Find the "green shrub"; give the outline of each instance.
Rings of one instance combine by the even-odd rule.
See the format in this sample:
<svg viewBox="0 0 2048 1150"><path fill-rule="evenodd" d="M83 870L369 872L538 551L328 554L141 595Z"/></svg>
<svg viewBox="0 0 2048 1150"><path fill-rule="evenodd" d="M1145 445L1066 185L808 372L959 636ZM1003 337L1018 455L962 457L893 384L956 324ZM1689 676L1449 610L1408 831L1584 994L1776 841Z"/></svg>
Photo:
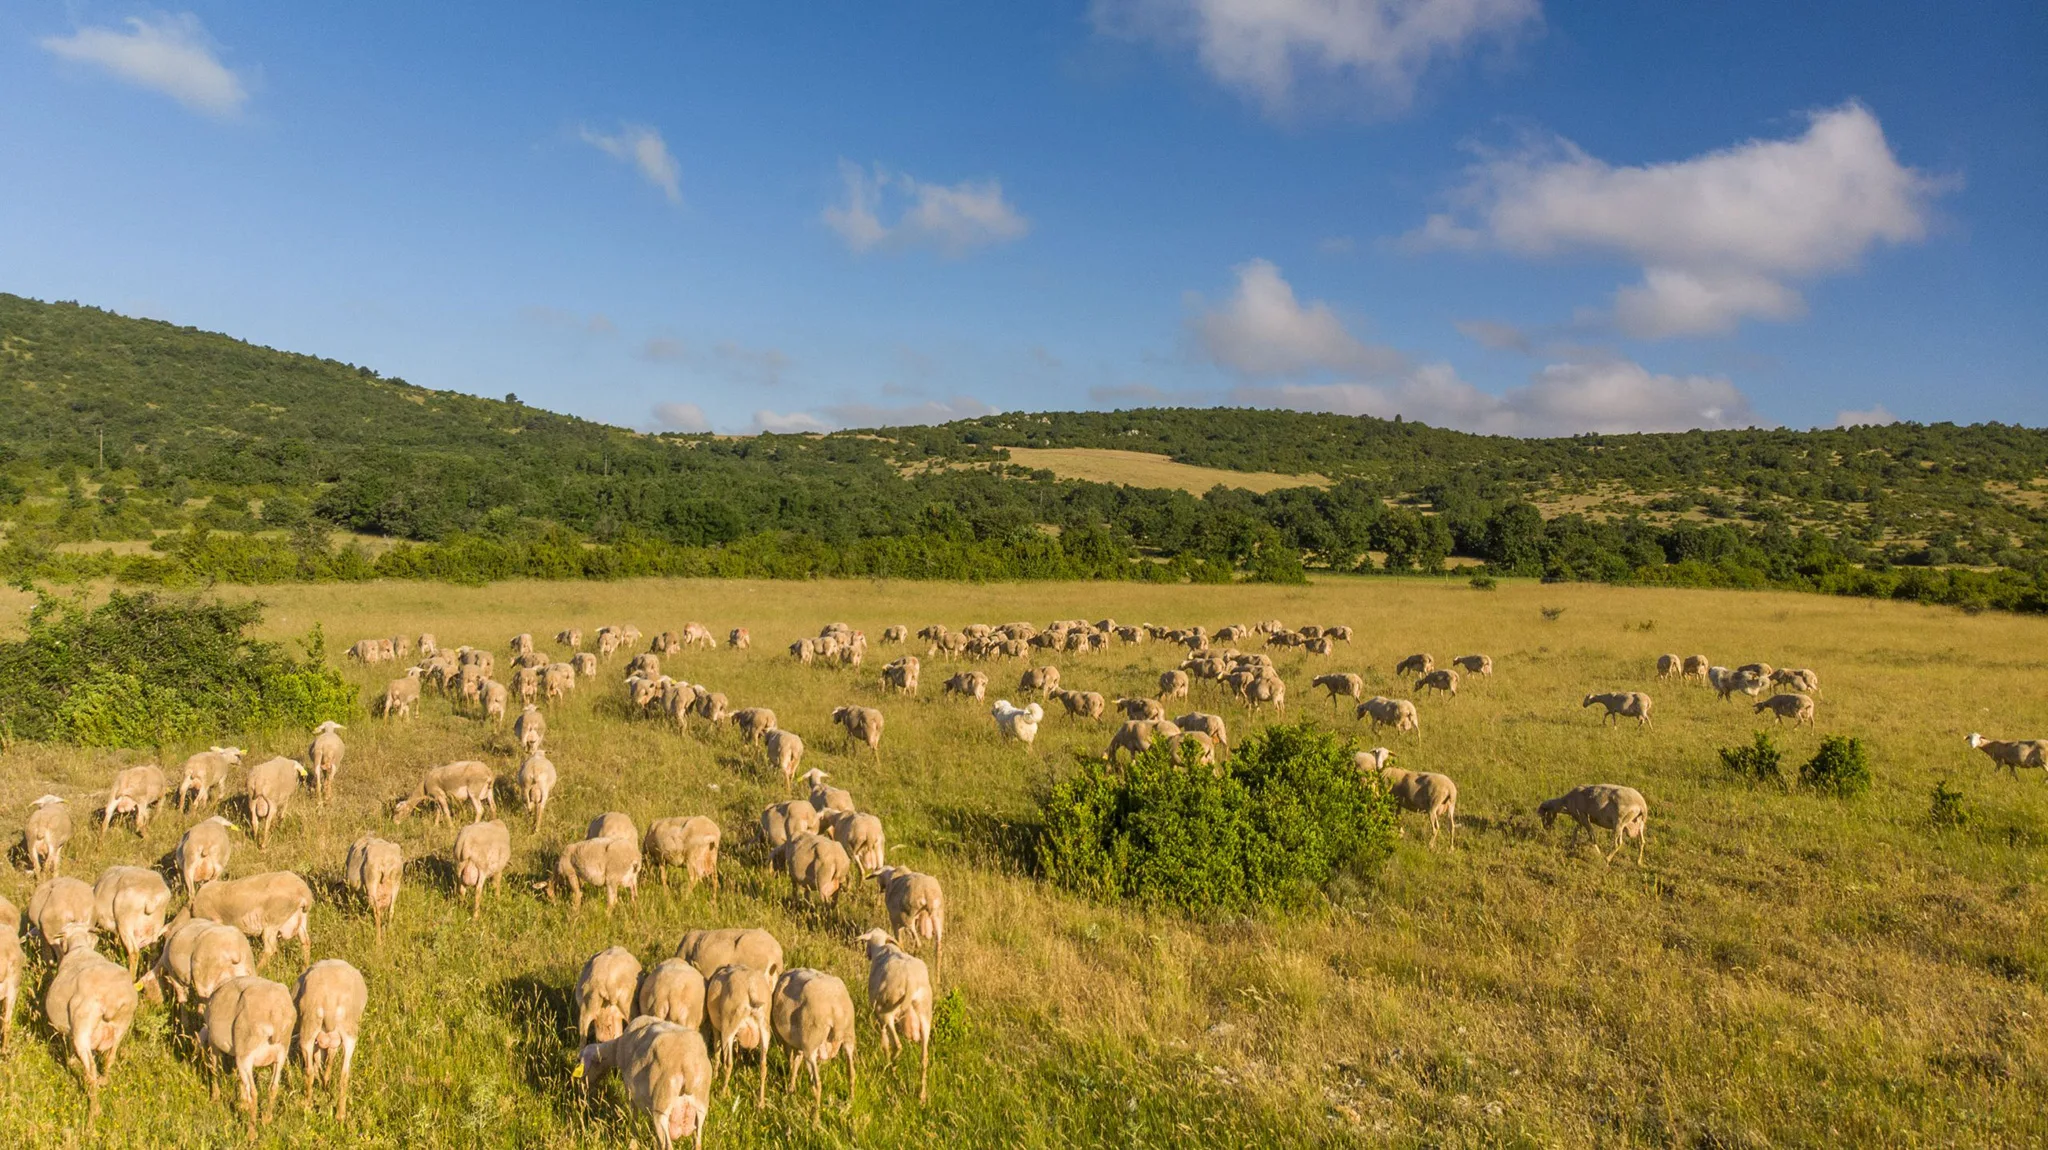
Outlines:
<svg viewBox="0 0 2048 1150"><path fill-rule="evenodd" d="M1969 821L1968 812L1964 805L1962 792L1949 786L1948 779L1939 780L1932 792L1929 819L1931 825L1937 829L1950 829L1962 827Z"/></svg>
<svg viewBox="0 0 2048 1150"><path fill-rule="evenodd" d="M1846 798L1861 794L1870 787L1872 779L1866 750L1860 741L1852 737L1829 736L1824 739L1816 754L1801 767L1800 780L1803 785L1814 790Z"/></svg>
<svg viewBox="0 0 2048 1150"><path fill-rule="evenodd" d="M1362 780L1353 762L1353 744L1308 723L1270 728L1247 739L1220 769L1198 765L1191 745L1177 761L1161 746L1120 768L1093 757L1078 757L1076 772L1040 796L1045 828L1038 845L1038 863L1050 879L1096 897L1129 899L1191 911L1242 910L1265 905L1295 906L1304 903L1341 871L1370 875L1391 853L1395 810L1379 784Z"/></svg>
<svg viewBox="0 0 2048 1150"><path fill-rule="evenodd" d="M1472 576L1469 582L1473 589L1485 591L1492 591L1497 589L1498 585L1497 581L1493 576L1485 574Z"/></svg>
<svg viewBox="0 0 2048 1150"><path fill-rule="evenodd" d="M1782 770L1782 755L1770 733L1762 730L1755 732L1753 744L1746 747L1721 747L1718 754L1728 769L1752 782L1769 782L1784 787L1785 780Z"/></svg>

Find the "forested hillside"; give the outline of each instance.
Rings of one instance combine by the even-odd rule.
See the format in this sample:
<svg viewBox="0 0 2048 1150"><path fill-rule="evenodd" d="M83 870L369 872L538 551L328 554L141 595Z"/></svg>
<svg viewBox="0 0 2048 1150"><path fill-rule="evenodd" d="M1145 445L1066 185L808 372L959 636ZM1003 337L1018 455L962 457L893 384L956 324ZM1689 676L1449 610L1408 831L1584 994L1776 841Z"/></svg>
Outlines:
<svg viewBox="0 0 2048 1150"><path fill-rule="evenodd" d="M1833 431L1751 431L1521 440L1471 435L1392 420L1250 410L1005 414L946 425L815 436L645 435L502 401L424 389L362 367L261 348L228 337L78 306L0 296L0 521L6 521L0 567L13 576L262 581L391 575L465 579L681 574L983 578L1299 579L1304 569L1437 572L1453 554L1486 564L1490 573L1570 579L1783 586L2039 609L2048 552L2048 432L2001 426L1906 425ZM1327 475L1332 485L1255 492L1220 487L1204 495L1068 480L1008 464L1007 446L1148 450L1206 468ZM397 546L338 545L336 530Z"/></svg>

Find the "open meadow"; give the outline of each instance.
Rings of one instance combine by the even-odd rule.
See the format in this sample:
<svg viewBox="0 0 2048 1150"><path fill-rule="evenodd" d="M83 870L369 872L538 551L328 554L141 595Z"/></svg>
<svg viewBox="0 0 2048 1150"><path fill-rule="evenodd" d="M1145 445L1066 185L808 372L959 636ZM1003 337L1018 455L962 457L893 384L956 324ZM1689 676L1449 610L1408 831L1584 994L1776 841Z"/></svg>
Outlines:
<svg viewBox="0 0 2048 1150"><path fill-rule="evenodd" d="M2048 619L1809 595L1451 581L1329 578L1307 587L661 581L450 585L397 583L217 589L266 602L266 636L295 641L320 623L333 660L357 638L421 633L494 651L505 679L508 639L598 626L751 628L755 648L674 655L663 670L776 712L833 780L886 822L890 860L942 878L949 918L929 1103L918 1103L915 1051L888 1068L867 1005L859 934L888 921L872 882L819 910L770 873L754 832L762 806L791 796L732 730L628 719L622 699L623 652L548 713L548 752L563 776L541 831L500 781L515 854L504 892L475 923L450 886L452 829L422 812L394 826L391 806L432 764L479 757L508 779L520 760L511 736L428 693L417 721L352 718L334 800L298 796L266 852L238 839L231 876L289 867L313 881L312 952L360 966L371 988L346 1144L370 1146L647 1146L649 1130L616 1083L584 1102L570 989L586 957L620 944L651 966L693 926L766 926L789 959L843 976L859 1011L859 1093L845 1112L843 1066L828 1071L824 1124L811 1127L808 1090L782 1095L780 1050L765 1111L738 1084L714 1093L706 1146L2042 1146L2048 1128L2048 781L2039 770L2008 778L1964 737L2048 738ZM1090 901L1034 877L1028 845L1037 788L1106 746L1115 723L1048 714L1034 748L1000 741L986 707L940 693L954 669L988 670L991 701L1016 695L1020 662L926 658L919 696L884 695L880 664L926 645L872 646L863 669L797 665L784 648L835 620L861 628L1109 616L1121 622L1349 624L1356 637L1328 656L1276 652L1291 720L1307 716L1459 782L1459 831L1432 851L1416 815L1376 883L1342 882L1308 912L1204 920ZM230 1087L219 1102L161 1006L144 1006L88 1134L84 1091L42 1019L43 966L27 978L12 1045L0 1059L0 1127L7 1145L229 1146L247 1142ZM1822 686L1816 728L1780 732L1793 770L1827 734L1857 735L1870 747L1875 786L1850 800L1740 781L1717 757L1771 719L1655 674L1663 652L1816 669ZM712 814L724 828L723 893L666 891L653 876L609 918L600 895L576 913L535 893L559 846L608 809L646 825L662 815ZM20 745L0 753L0 800L10 836L39 794L71 796L81 824L63 871L88 880L110 864L158 864L197 816L166 810L141 839L121 821L102 840L83 817L114 771L148 755ZM1393 664L1416 651L1493 656L1491 677L1468 676L1455 698L1419 697L1421 733L1372 735L1308 683L1325 670L1361 673L1370 693L1415 697ZM1612 862L1534 816L1537 802L1590 781L1633 785L1651 807L1644 864L1626 850ZM1181 652L1151 642L1049 657L1070 688L1148 696ZM340 883L348 844L372 829L404 846L406 885L386 940ZM307 1109L296 1059L267 1145L339 1143L328 1093ZM889 721L878 761L829 722L842 703L881 707ZM1629 689L1655 697L1654 725L1604 725L1585 693ZM1268 721L1199 682L1187 707L1225 715L1236 738ZM1930 822L1930 793L1942 779L1961 791L1967 822L1948 829ZM307 731L251 736L247 761L305 754ZM33 884L17 857L0 878L0 896L25 906ZM0 634L19 634L26 597L0 591ZM302 962L288 943L263 973L290 984ZM345 664L369 699L395 671ZM195 746L159 749L172 775Z"/></svg>

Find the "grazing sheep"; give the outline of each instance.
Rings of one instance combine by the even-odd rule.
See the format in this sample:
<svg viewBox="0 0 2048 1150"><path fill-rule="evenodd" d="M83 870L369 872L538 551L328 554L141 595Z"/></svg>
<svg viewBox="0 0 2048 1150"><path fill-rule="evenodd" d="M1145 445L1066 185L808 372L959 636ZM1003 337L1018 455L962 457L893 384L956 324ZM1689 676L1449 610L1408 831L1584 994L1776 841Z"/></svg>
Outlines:
<svg viewBox="0 0 2048 1150"><path fill-rule="evenodd" d="M310 965L296 984L297 1043L306 1078L306 1101L310 1108L314 1087L322 1077L335 1076L337 1101L336 1122L346 1123L350 1075L362 1021L368 1002L368 989L362 974L352 965L339 959L327 959Z"/></svg>
<svg viewBox="0 0 2048 1150"><path fill-rule="evenodd" d="M1604 856L1609 861L1620 851L1625 837L1633 837L1638 845L1638 865L1642 862L1647 819L1647 805L1642 795L1634 788L1609 784L1590 784L1577 787L1562 796L1545 801L1539 805L1538 813L1546 830L1550 829L1560 811L1575 820L1574 841L1581 830L1590 836L1593 826L1615 831L1615 848Z"/></svg>
<svg viewBox="0 0 2048 1150"><path fill-rule="evenodd" d="M1971 733L1966 741L1971 748L1980 750L1993 760L1995 767L2004 767L2015 780L2020 768L2048 769L2048 740L1990 740L1977 733Z"/></svg>
<svg viewBox="0 0 2048 1150"><path fill-rule="evenodd" d="M1810 669L1798 668L1779 668L1771 674L1770 681L1774 684L1790 688L1794 692L1810 695L1820 694L1817 673Z"/></svg>
<svg viewBox="0 0 2048 1150"><path fill-rule="evenodd" d="M1651 722L1652 701L1649 696L1640 692L1589 693L1582 702L1582 708L1598 704L1604 707L1604 721L1611 725L1621 717L1636 717L1640 727L1648 727Z"/></svg>
<svg viewBox="0 0 2048 1150"><path fill-rule="evenodd" d="M907 642L910 633L907 625L887 625L881 633L880 642L884 644L898 644Z"/></svg>
<svg viewBox="0 0 2048 1150"><path fill-rule="evenodd" d="M1683 670L1683 658L1676 654L1667 653L1658 656L1656 661L1657 677L1661 679L1675 678L1681 675Z"/></svg>
<svg viewBox="0 0 2048 1150"><path fill-rule="evenodd" d="M502 895L503 873L511 859L511 843L509 829L503 821L493 819L466 825L457 832L452 849L452 855L459 888L474 891L472 919L480 918L485 883L493 884L495 894Z"/></svg>
<svg viewBox="0 0 2048 1150"><path fill-rule="evenodd" d="M1004 738L1023 742L1028 746L1034 742L1038 726L1043 721L1043 708L1035 702L1023 708L1015 707L1006 700L998 700L990 712Z"/></svg>
<svg viewBox="0 0 2048 1150"><path fill-rule="evenodd" d="M32 876L38 879L59 873L63 848L72 837L73 827L68 805L58 796L46 794L35 800L23 830L24 849L29 859Z"/></svg>
<svg viewBox="0 0 2048 1150"><path fill-rule="evenodd" d="M188 897L199 887L224 876L232 851L231 833L237 828L226 818L216 815L196 824L186 831L174 853L174 860Z"/></svg>
<svg viewBox="0 0 2048 1150"><path fill-rule="evenodd" d="M716 821L704 816L659 818L650 826L642 843L644 864L655 867L665 890L668 886L668 871L671 866L682 866L692 894L700 881L708 880L715 892L719 886L718 863L722 832Z"/></svg>
<svg viewBox="0 0 2048 1150"><path fill-rule="evenodd" d="M907 1041L920 1045L920 1102L927 1101L934 999L931 975L923 961L907 953L881 929L874 929L861 936L870 965L868 988L870 1005L880 1026L884 1057L890 1060L901 1053Z"/></svg>
<svg viewBox="0 0 2048 1150"><path fill-rule="evenodd" d="M1190 683L1189 676L1185 670L1169 670L1161 673L1159 680L1159 697L1162 701L1172 699L1187 699Z"/></svg>
<svg viewBox="0 0 2048 1150"><path fill-rule="evenodd" d="M1204 735L1227 752L1229 747L1229 740L1226 722L1222 716L1213 714L1198 712L1193 712L1177 717L1172 723L1183 732L1197 732Z"/></svg>
<svg viewBox="0 0 2048 1150"><path fill-rule="evenodd" d="M285 812L291 797L297 793L300 781L308 776L308 769L297 761L281 757L275 757L251 768L245 780L245 789L252 832L260 850L265 850L273 827Z"/></svg>
<svg viewBox="0 0 2048 1150"><path fill-rule="evenodd" d="M607 917L613 912L620 889L625 889L637 903L638 876L642 861L638 844L633 837L590 838L562 846L553 874L546 885L548 897L553 899L557 882L567 885L570 891L572 914L579 910L584 885L602 886L605 892Z"/></svg>
<svg viewBox="0 0 2048 1150"><path fill-rule="evenodd" d="M275 954L280 939L298 939L304 961L311 961L308 916L314 900L310 886L297 874L280 870L236 880L222 879L198 889L178 916L204 918L235 927L252 939L262 939L262 949L258 961L259 970Z"/></svg>
<svg viewBox="0 0 2048 1150"><path fill-rule="evenodd" d="M317 799L324 803L332 788L334 779L345 752L345 745L338 732L346 728L330 719L315 728L313 739L308 748L308 763Z"/></svg>
<svg viewBox="0 0 2048 1150"><path fill-rule="evenodd" d="M649 1016L694 1029L703 1024L706 984L705 976L686 960L679 958L668 958L648 969L641 978L635 1001L636 1016Z"/></svg>
<svg viewBox="0 0 2048 1150"><path fill-rule="evenodd" d="M869 813L838 811L828 811L821 814L823 833L843 846L863 876L871 875L884 866L886 837L883 824L879 817Z"/></svg>
<svg viewBox="0 0 2048 1150"><path fill-rule="evenodd" d="M707 626L695 621L689 621L681 628L680 635L685 647L715 648L717 644L714 635Z"/></svg>
<svg viewBox="0 0 2048 1150"><path fill-rule="evenodd" d="M650 643L649 652L658 655L677 655L683 650L683 643L680 634L673 630L660 632Z"/></svg>
<svg viewBox="0 0 2048 1150"><path fill-rule="evenodd" d="M844 728L848 741L866 743L879 761L879 744L882 738L885 725L884 716L879 709L849 705L835 708L832 714L832 720Z"/></svg>
<svg viewBox="0 0 2048 1150"><path fill-rule="evenodd" d="M1170 757L1177 762L1182 761L1183 747L1191 745L1196 748L1193 761L1198 765L1213 766L1219 761L1216 741L1201 731L1182 731L1167 738L1164 744Z"/></svg>
<svg viewBox="0 0 2048 1150"><path fill-rule="evenodd" d="M793 838L777 849L778 862L791 876L792 897L800 897L803 890L810 889L823 903L831 904L851 873L852 859L838 842L819 834L805 834Z"/></svg>
<svg viewBox="0 0 2048 1150"><path fill-rule="evenodd" d="M178 1006L194 1005L201 1008L216 989L230 979L255 973L255 958L247 937L237 928L203 918L185 918L167 929L155 962L137 983L138 989L148 992L153 1001L163 1001L163 989L167 984Z"/></svg>
<svg viewBox="0 0 2048 1150"><path fill-rule="evenodd" d="M107 1071L132 1024L140 1000L130 972L86 946L66 953L45 994L45 1011L52 1030L68 1040L69 1053L77 1058L88 1094L90 1115L98 1114L97 1090L109 1081L109 1074L104 1074L95 1056L105 1054Z"/></svg>
<svg viewBox="0 0 2048 1150"><path fill-rule="evenodd" d="M918 690L921 667L920 661L916 656L906 655L895 660L883 667L881 677L884 690L893 688L914 696Z"/></svg>
<svg viewBox="0 0 2048 1150"><path fill-rule="evenodd" d="M814 1088L814 1125L818 1122L822 1107L821 1065L844 1053L848 1070L847 1104L850 1110L856 1087L855 1055L856 1051L855 1018L853 1003L842 979L809 967L786 971L775 984L771 1006L771 1023L776 1035L791 1052L789 1087L795 1088L800 1065L809 1068Z"/></svg>
<svg viewBox="0 0 2048 1150"><path fill-rule="evenodd" d="M1364 682L1361 676L1351 673L1330 673L1317 676L1312 680L1311 688L1318 687L1326 689L1334 710L1338 697L1344 697L1355 699L1363 699Z"/></svg>
<svg viewBox="0 0 2048 1150"><path fill-rule="evenodd" d="M748 707L733 712L729 718L744 743L755 743L764 740L767 731L777 726L777 717L774 711L765 707Z"/></svg>
<svg viewBox="0 0 2048 1150"><path fill-rule="evenodd" d="M1370 719L1375 733L1381 726L1391 726L1397 731L1419 731L1419 716L1412 701L1392 699L1382 696L1375 696L1360 703L1355 712L1355 719Z"/></svg>
<svg viewBox="0 0 2048 1150"><path fill-rule="evenodd" d="M609 1073L617 1071L635 1108L649 1116L658 1150L671 1150L681 1138L694 1138L694 1145L701 1150L704 1129L710 1113L709 1097L714 1073L708 1049L699 1030L651 1017L639 1017L612 1040L584 1045L573 1075L584 1079L588 1089L595 1089Z"/></svg>
<svg viewBox="0 0 2048 1150"><path fill-rule="evenodd" d="M163 935L165 912L171 897L170 888L156 871L142 867L114 866L102 872L93 889L95 927L112 935L123 950L131 976L138 970L140 952L157 941Z"/></svg>
<svg viewBox="0 0 2048 1150"><path fill-rule="evenodd" d="M597 675L599 668L599 661L597 656L590 652L579 652L573 656L570 663L576 675L581 678L593 678Z"/></svg>
<svg viewBox="0 0 2048 1150"><path fill-rule="evenodd" d="M403 867L403 856L399 844L365 833L350 846L345 863L345 884L360 895L371 912L378 943L383 942L386 920L393 911L400 891Z"/></svg>
<svg viewBox="0 0 2048 1150"><path fill-rule="evenodd" d="M772 975L764 970L740 963L728 963L715 968L707 978L705 992L705 1019L719 1045L718 1059L729 1087L736 1049L759 1050L760 1062L757 1108L765 1105L765 1086L769 1056L770 1027L769 1012L773 988Z"/></svg>
<svg viewBox="0 0 2048 1150"><path fill-rule="evenodd" d="M65 877L55 877L42 882L32 891L26 910L27 919L35 929L46 955L59 956L93 945L92 934L96 919L96 901L94 889L81 880Z"/></svg>
<svg viewBox="0 0 2048 1150"><path fill-rule="evenodd" d="M23 973L27 960L19 940L16 923L0 921L0 1052L4 1052L10 1039ZM10 903L3 908L8 912L14 911Z"/></svg>
<svg viewBox="0 0 2048 1150"><path fill-rule="evenodd" d="M522 713L514 720L513 733L524 753L530 754L540 749L545 739L547 725L546 718L532 702L523 704Z"/></svg>
<svg viewBox="0 0 2048 1150"><path fill-rule="evenodd" d="M820 825L819 811L807 798L774 804L764 809L760 822L762 839L772 852L793 838L803 834L817 833Z"/></svg>
<svg viewBox="0 0 2048 1150"><path fill-rule="evenodd" d="M199 1042L225 1057L234 1069L240 1084L240 1100L254 1129L257 1112L256 1070L265 1066L272 1070L268 1100L262 1113L265 1124L274 1118L278 1090L289 1055L290 1041L298 1017L291 993L284 985L253 975L234 978L220 986L207 1001ZM217 1083L210 1082L215 1097L218 1093Z"/></svg>
<svg viewBox="0 0 2048 1150"><path fill-rule="evenodd" d="M766 756L771 769L779 770L785 780L786 789L792 786L805 750L803 740L793 732L772 726L762 736Z"/></svg>
<svg viewBox="0 0 2048 1150"><path fill-rule="evenodd" d="M1798 693L1780 693L1771 696L1754 705L1753 711L1759 714L1769 709L1774 715L1774 721L1780 722L1788 718L1795 720L1795 725L1813 726L1815 722L1815 701L1808 696Z"/></svg>
<svg viewBox="0 0 2048 1150"><path fill-rule="evenodd" d="M495 726L503 722L509 701L509 691L505 684L492 680L484 680L478 684L480 704L484 718Z"/></svg>
<svg viewBox="0 0 2048 1150"><path fill-rule="evenodd" d="M1180 733L1180 729L1175 723L1161 719L1157 720L1127 720L1119 725L1102 757L1112 764L1116 763L1119 750L1127 753L1134 758L1150 750L1156 740L1171 737Z"/></svg>
<svg viewBox="0 0 2048 1150"><path fill-rule="evenodd" d="M1489 655L1481 654L1469 654L1456 657L1451 661L1453 665L1472 675L1490 676L1493 671L1493 661Z"/></svg>
<svg viewBox="0 0 2048 1150"><path fill-rule="evenodd" d="M1159 700L1147 697L1138 698L1118 698L1116 705L1117 710L1127 718L1134 720L1156 720L1164 717L1164 707Z"/></svg>
<svg viewBox="0 0 2048 1150"><path fill-rule="evenodd" d="M551 663L542 670L542 681L546 701L553 702L564 698L575 688L576 678L575 668L570 663Z"/></svg>
<svg viewBox="0 0 2048 1150"><path fill-rule="evenodd" d="M535 648L533 636L529 633L521 633L512 637L509 644L509 652L515 656L532 653Z"/></svg>
<svg viewBox="0 0 2048 1150"><path fill-rule="evenodd" d="M1024 672L1020 678L1018 691L1023 694L1029 694L1035 692L1047 697L1060 688L1060 671L1058 667L1048 665L1030 669Z"/></svg>
<svg viewBox="0 0 2048 1150"><path fill-rule="evenodd" d="M557 632L554 641L559 644L565 646L574 651L582 646L582 633L579 629L569 628Z"/></svg>
<svg viewBox="0 0 2048 1150"><path fill-rule="evenodd" d="M1710 662L1706 655L1688 655L1682 660L1681 673L1683 679L1690 681L1707 682Z"/></svg>
<svg viewBox="0 0 2048 1150"><path fill-rule="evenodd" d="M1275 675L1261 675L1248 684L1244 692L1244 696L1250 708L1257 711L1262 705L1270 703L1277 711L1284 712L1286 692L1285 683Z"/></svg>
<svg viewBox="0 0 2048 1150"><path fill-rule="evenodd" d="M984 700L988 682L988 674L978 671L965 671L954 675L947 680L943 686L943 692L949 694L958 694L977 701Z"/></svg>
<svg viewBox="0 0 2048 1150"><path fill-rule="evenodd" d="M773 980L784 968L784 952L780 943L766 930L755 928L719 928L688 931L680 941L675 955L688 961L709 979L722 967L732 964L742 965L765 972Z"/></svg>
<svg viewBox="0 0 2048 1150"><path fill-rule="evenodd" d="M1418 692L1429 689L1445 692L1455 699L1459 680L1457 672L1448 668L1439 668L1421 677L1417 682L1414 689Z"/></svg>
<svg viewBox="0 0 2048 1150"><path fill-rule="evenodd" d="M1728 668L1716 665L1707 669L1706 678L1709 685L1715 689L1721 701L1727 702L1735 690L1740 689L1742 681Z"/></svg>
<svg viewBox="0 0 2048 1150"><path fill-rule="evenodd" d="M1399 661L1394 669L1394 675L1399 676L1411 673L1425 676L1436 669L1432 656L1426 653L1415 653Z"/></svg>
<svg viewBox="0 0 2048 1150"><path fill-rule="evenodd" d="M194 805L217 801L217 792L224 791L226 778L233 767L240 765L242 757L246 752L240 747L216 747L188 756L183 766L182 778L177 797L180 808L188 810Z"/></svg>
<svg viewBox="0 0 2048 1150"><path fill-rule="evenodd" d="M751 638L750 631L744 627L735 627L729 631L727 645L733 650L743 650L751 648Z"/></svg>
<svg viewBox="0 0 2048 1150"><path fill-rule="evenodd" d="M387 720L400 716L410 719L417 717L417 710L420 696L422 669L417 667L409 670L405 677L388 682L380 701L380 714Z"/></svg>
<svg viewBox="0 0 2048 1150"><path fill-rule="evenodd" d="M1760 682L1769 682L1776 669L1771 664L1763 662L1753 662L1734 668L1737 674L1749 677Z"/></svg>
<svg viewBox="0 0 2048 1150"><path fill-rule="evenodd" d="M688 705L690 713L697 715L709 723L717 724L727 717L727 698L723 693L715 691L704 691L700 689L694 693L692 702Z"/></svg>
<svg viewBox="0 0 2048 1150"><path fill-rule="evenodd" d="M891 924L891 932L900 940L916 940L920 948L925 940L934 946L934 975L941 973L946 915L943 888L936 877L899 866L884 866L872 875L880 886Z"/></svg>
<svg viewBox="0 0 2048 1150"><path fill-rule="evenodd" d="M495 776L487 765L478 761L464 760L429 769L413 792L394 803L393 821L402 821L420 805L430 800L435 804L435 823L452 822L452 803L466 800L473 808L473 821L482 821L487 806L496 817L495 796Z"/></svg>
<svg viewBox="0 0 2048 1150"><path fill-rule="evenodd" d="M626 674L630 677L636 676L651 680L660 678L661 670L659 657L651 653L643 653L633 657L626 666Z"/></svg>
<svg viewBox="0 0 2048 1150"><path fill-rule="evenodd" d="M1076 718L1099 719L1105 713L1106 705L1103 695L1096 692L1065 690L1050 692L1050 697L1061 703L1070 719Z"/></svg>
<svg viewBox="0 0 2048 1150"><path fill-rule="evenodd" d="M103 813L102 834L107 830L116 814L132 814L138 836L145 832L154 808L160 804L166 792L166 780L162 769L154 764L144 764L120 770L115 776L110 787Z"/></svg>
<svg viewBox="0 0 2048 1150"><path fill-rule="evenodd" d="M558 779L557 769L544 752L536 750L525 757L515 777L515 785L528 810L533 814L535 833L541 828L547 805Z"/></svg>
<svg viewBox="0 0 2048 1150"><path fill-rule="evenodd" d="M586 838L590 840L617 838L637 841L640 836L637 826L629 815L623 812L612 811L603 813L591 820L587 827Z"/></svg>
<svg viewBox="0 0 2048 1150"><path fill-rule="evenodd" d="M1358 753L1355 758L1360 774L1377 774L1401 809L1428 815L1431 828L1429 846L1433 849L1438 841L1441 819L1448 821L1453 843L1456 839L1457 786L1451 778L1443 774L1409 771L1387 765L1394 755L1388 748L1380 747Z"/></svg>
<svg viewBox="0 0 2048 1150"><path fill-rule="evenodd" d="M577 1033L583 1039L603 1042L617 1037L634 1014L634 1001L642 969L640 962L626 948L614 946L594 954L581 968L574 991L577 1008Z"/></svg>

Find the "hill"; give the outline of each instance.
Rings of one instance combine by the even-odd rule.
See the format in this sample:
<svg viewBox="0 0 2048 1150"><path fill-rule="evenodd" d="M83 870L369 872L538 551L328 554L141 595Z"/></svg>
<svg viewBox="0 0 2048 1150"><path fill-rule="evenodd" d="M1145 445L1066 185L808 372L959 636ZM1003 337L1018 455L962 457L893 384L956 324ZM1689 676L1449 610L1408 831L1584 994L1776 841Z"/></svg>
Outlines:
<svg viewBox="0 0 2048 1150"><path fill-rule="evenodd" d="M402 575L471 579L639 574L981 578L1301 579L1304 569L1438 572L1454 554L1508 575L1742 586L1775 585L2011 607L2040 606L2048 551L2048 432L2002 425L1913 425L1804 432L1769 430L1526 440L1473 435L1396 420L1243 409L1004 414L938 426L744 438L642 434L502 401L419 387L360 366L277 351L190 328L0 294L0 397L13 418L0 423L0 569L15 576L263 581ZM330 528L397 543L388 549L333 546Z"/></svg>

